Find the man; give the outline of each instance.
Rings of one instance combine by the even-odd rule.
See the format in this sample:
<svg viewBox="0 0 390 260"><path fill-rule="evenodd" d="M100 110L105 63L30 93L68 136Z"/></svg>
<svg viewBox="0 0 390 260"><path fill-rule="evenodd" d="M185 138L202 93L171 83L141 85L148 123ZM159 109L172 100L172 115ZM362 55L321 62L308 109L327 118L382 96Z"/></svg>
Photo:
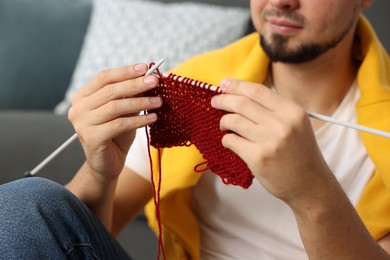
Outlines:
<svg viewBox="0 0 390 260"><path fill-rule="evenodd" d="M194 188L184 180L175 180L177 187L171 188L174 176L183 175L185 179L196 178L192 172L184 168L176 171L173 158L180 158L182 164L191 167L197 164L187 158L192 154L188 149L171 149L163 153L164 184L171 196L162 196L162 220L167 234L164 241L170 256L172 243L167 237L187 241L178 244L184 252L175 252L174 256L180 258L180 253L190 254L195 258L222 258L225 254L233 259L302 258L305 250L311 258L358 258L373 257L377 259L388 257L365 228L365 223L383 248L388 249L388 223L377 231L377 219L370 217L364 208L368 206L361 203L364 225L353 207L370 196L375 167L372 160L384 160L368 157L365 149L379 149L370 145L382 145L389 140L361 135L368 140L364 143L355 132L332 127L321 122L308 118L305 111L337 116L370 124L363 114L372 112L358 108L356 116L354 107L361 94L361 103L372 103L362 92L374 92L372 79L363 78L366 71L362 68L370 57L365 49L370 43L366 40L367 26L359 16L361 11L370 5L372 1L298 1L290 0L268 1L252 0L251 11L254 24L261 37L261 46L270 60L270 65L258 44L258 35L253 35L216 53L196 58L176 69L175 73L211 83L216 83L226 77L235 79L224 79L219 85L226 94L213 98L212 106L231 112L221 119L221 129L233 132L222 139L223 145L238 154L247 164L258 181L253 190L243 191L228 187L224 188L215 176L206 173L193 183L198 183ZM132 171L148 178L148 172L143 173L129 160L121 175L124 157L134 134L125 130L152 123L156 119L154 114L132 117L127 114L162 105L160 99L137 99L136 103L118 98L136 95L156 85L156 79L151 77L131 79L124 69L102 73L75 97L70 119L78 129L87 152L88 161L84 168L68 186L74 193L95 207L102 220L115 234L151 198L150 183ZM182 224L200 228L200 238L182 232L178 223L173 229L174 217L164 215L164 211L177 209L176 216L181 217L179 206L170 201L184 196L189 189L195 213ZM93 192L85 189L83 183L98 182ZM242 201L238 197L254 202L240 209ZM240 212L234 218L221 221L234 212ZM382 118L389 110L388 104L382 108ZM112 153L119 162L113 165ZM92 169L100 174L85 174ZM277 199L266 198L267 192ZM299 244L299 234L305 249ZM389 98L388 90L381 90ZM92 193L95 197L84 199ZM202 243L199 253L197 243ZM390 171L387 164L383 170ZM107 204L100 203L103 197ZM277 207L274 213L271 207ZM344 155L347 160L340 160ZM123 140L128 140L125 146Z"/></svg>
<svg viewBox="0 0 390 260"><path fill-rule="evenodd" d="M197 57L178 67L174 73L214 84L219 84L224 93L212 99L212 107L229 112L221 120L219 128L230 131L222 140L223 145L234 152L246 162L256 180L248 190L224 185L214 173L194 174L193 167L203 159L194 147L171 148L163 151L162 164L164 171L160 206L166 259L373 259L388 259L390 250L390 221L387 216L390 201L389 182L390 166L385 158L390 144L389 140L324 123L308 117L306 110L360 123L389 131L390 91L389 58L360 13L371 4L371 0L251 0L251 14L257 32L221 50ZM158 81L155 76L143 76L147 65L139 64L102 72L75 95L69 117L79 136L87 157L86 162L67 187L94 212L107 229L116 234L133 218L153 196L148 169L132 154L140 151L137 138L125 164L126 156L133 142L137 128L154 123L157 119L156 114L138 115L140 111L160 107L163 101L158 97L143 97L142 93L155 87ZM152 203L147 208L152 227L157 227Z"/></svg>

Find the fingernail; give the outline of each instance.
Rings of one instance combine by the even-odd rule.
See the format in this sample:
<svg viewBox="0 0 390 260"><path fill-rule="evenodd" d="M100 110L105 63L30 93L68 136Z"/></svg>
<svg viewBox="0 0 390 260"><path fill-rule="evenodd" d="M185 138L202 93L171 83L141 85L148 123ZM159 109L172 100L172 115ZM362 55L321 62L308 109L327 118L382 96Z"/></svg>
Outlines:
<svg viewBox="0 0 390 260"><path fill-rule="evenodd" d="M157 119L157 115L154 113L150 113L152 114L147 114L145 115L148 120L155 121Z"/></svg>
<svg viewBox="0 0 390 260"><path fill-rule="evenodd" d="M146 65L144 64L136 64L134 67L135 70L140 73L144 73L146 70Z"/></svg>
<svg viewBox="0 0 390 260"><path fill-rule="evenodd" d="M159 97L151 97L150 100L151 103L156 104L161 104L161 98Z"/></svg>
<svg viewBox="0 0 390 260"><path fill-rule="evenodd" d="M146 76L144 79L144 83L148 85L155 84L156 82L156 77L152 75L148 75L150 76Z"/></svg>
<svg viewBox="0 0 390 260"><path fill-rule="evenodd" d="M232 81L231 79L227 78L225 79L223 79L220 83L220 87L222 90L227 89L230 85Z"/></svg>

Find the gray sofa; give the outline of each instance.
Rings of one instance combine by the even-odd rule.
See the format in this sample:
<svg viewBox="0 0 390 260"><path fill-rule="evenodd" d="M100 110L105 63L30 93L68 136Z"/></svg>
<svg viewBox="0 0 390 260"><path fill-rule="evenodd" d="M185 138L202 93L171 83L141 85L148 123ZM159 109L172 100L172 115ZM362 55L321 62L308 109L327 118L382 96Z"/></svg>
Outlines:
<svg viewBox="0 0 390 260"><path fill-rule="evenodd" d="M0 32L2 36L0 40L0 164L2 168L0 172L0 184L21 178L26 170L30 170L64 141L73 134L73 129L67 119L66 115L57 115L52 112L54 107L62 100L68 86L78 58L91 13L91 0L35 0L0 0ZM156 259L157 244L154 236L147 227L146 221L142 215L119 236L119 241L135 259ZM75 142L39 173L40 177L48 178L63 184L70 180L73 175L84 161L84 155L79 143ZM390 35L385 30L390 21L385 12L390 9L390 0L377 0L372 9L368 11L367 15L374 25L387 49L390 50ZM237 0L224 1L212 0L195 1L213 4L249 7L249 1ZM166 0L161 2L183 2ZM248 31L251 25L248 20Z"/></svg>

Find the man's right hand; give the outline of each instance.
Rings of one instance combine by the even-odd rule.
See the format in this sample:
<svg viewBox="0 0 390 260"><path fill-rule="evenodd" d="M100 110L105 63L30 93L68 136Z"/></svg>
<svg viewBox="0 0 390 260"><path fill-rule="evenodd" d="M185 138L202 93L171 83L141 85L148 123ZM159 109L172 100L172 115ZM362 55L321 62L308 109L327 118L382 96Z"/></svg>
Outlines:
<svg viewBox="0 0 390 260"><path fill-rule="evenodd" d="M158 78L154 75L144 76L147 70L147 64L138 64L115 69L105 70L98 74L78 92L74 95L68 116L74 127L79 137L85 153L89 171L96 175L96 177L111 180L116 179L123 168L126 156L135 136L136 129L155 122L157 118L156 114L140 115L140 111L156 108L162 105L162 100L158 97L144 97L143 93L157 86L158 82Z"/></svg>

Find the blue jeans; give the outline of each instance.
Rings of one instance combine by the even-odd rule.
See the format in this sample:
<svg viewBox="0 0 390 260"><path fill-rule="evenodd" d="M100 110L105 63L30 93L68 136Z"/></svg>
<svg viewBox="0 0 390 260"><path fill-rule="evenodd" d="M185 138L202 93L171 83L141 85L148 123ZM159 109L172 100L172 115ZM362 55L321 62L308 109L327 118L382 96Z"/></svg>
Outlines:
<svg viewBox="0 0 390 260"><path fill-rule="evenodd" d="M46 179L35 177L31 177L0 185L0 259L106 259L131 259L121 247L114 237L110 234L91 211L76 197L63 186Z"/></svg>

